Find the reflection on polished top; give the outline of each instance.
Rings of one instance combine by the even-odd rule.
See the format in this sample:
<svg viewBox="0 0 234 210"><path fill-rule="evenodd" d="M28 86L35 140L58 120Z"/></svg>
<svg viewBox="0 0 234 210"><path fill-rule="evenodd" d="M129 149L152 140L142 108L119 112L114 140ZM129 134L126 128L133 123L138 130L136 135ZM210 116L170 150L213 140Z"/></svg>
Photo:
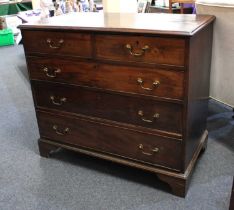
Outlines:
<svg viewBox="0 0 234 210"><path fill-rule="evenodd" d="M185 35L189 36L192 35L204 27L209 23L213 21L215 17L208 15L192 15L170 14L141 13L132 14L108 13L72 13L64 15L50 18L45 22L30 23L19 26L24 29L29 28L57 29L58 27L64 29L77 30L104 31L115 32L113 31L124 32L138 32L140 31L145 33L156 34L166 34Z"/></svg>

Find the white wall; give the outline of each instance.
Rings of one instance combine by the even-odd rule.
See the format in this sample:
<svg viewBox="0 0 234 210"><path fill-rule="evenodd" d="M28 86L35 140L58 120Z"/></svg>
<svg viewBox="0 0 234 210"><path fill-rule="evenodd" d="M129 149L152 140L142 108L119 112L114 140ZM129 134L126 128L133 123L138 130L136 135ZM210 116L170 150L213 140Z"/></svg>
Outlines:
<svg viewBox="0 0 234 210"><path fill-rule="evenodd" d="M40 7L40 0L32 0L32 3L33 9L39 9Z"/></svg>
<svg viewBox="0 0 234 210"><path fill-rule="evenodd" d="M210 84L210 96L220 101L230 105L234 107L234 45L234 0L226 1L225 2L230 4L223 4L223 0L213 0L213 4L211 0L201 0L196 2L197 14L210 14L216 16L216 20L214 26L213 48L212 55L211 73Z"/></svg>

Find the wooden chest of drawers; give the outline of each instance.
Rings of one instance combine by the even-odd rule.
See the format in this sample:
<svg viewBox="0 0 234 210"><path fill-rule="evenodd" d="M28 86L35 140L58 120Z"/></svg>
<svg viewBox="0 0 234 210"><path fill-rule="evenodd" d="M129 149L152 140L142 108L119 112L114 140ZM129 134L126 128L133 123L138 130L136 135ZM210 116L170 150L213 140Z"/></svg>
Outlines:
<svg viewBox="0 0 234 210"><path fill-rule="evenodd" d="M212 32L214 17L209 16L150 14L87 14L73 14L49 19L49 23L40 23L21 25L24 46L40 133L39 146L41 156L47 157L54 151L61 147L156 173L159 178L170 185L174 194L185 197L189 180L199 154L205 148L207 139L206 122L209 91L209 77L212 41Z"/></svg>

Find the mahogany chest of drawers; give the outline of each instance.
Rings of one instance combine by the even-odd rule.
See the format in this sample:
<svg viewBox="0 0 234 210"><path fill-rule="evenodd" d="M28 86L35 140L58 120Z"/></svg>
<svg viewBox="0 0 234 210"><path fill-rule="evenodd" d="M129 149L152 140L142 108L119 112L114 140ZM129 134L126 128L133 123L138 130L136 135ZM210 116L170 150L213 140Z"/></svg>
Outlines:
<svg viewBox="0 0 234 210"><path fill-rule="evenodd" d="M39 148L41 156L47 157L54 151L61 147L141 169L155 173L161 179L169 184L174 194L185 197L192 171L200 152L205 148L208 134L206 129L207 106L209 95L209 78L214 16L177 15L157 14L108 14L84 13L73 14L52 18L46 23L25 24L20 26L22 33L25 52L30 78L40 135Z"/></svg>

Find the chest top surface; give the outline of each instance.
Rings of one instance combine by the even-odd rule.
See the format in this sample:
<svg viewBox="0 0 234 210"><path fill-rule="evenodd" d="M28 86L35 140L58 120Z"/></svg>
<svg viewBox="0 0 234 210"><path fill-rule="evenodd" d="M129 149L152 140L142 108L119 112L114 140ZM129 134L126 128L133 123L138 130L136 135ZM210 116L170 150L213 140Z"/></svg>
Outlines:
<svg viewBox="0 0 234 210"><path fill-rule="evenodd" d="M215 17L210 15L192 15L170 14L142 13L130 14L108 13L72 13L64 15L50 18L47 21L31 23L24 24L19 27L22 29L29 29L68 30L91 31L121 32L126 33L134 33L157 34L166 34L188 36L192 36L203 28L210 23L214 21Z"/></svg>

